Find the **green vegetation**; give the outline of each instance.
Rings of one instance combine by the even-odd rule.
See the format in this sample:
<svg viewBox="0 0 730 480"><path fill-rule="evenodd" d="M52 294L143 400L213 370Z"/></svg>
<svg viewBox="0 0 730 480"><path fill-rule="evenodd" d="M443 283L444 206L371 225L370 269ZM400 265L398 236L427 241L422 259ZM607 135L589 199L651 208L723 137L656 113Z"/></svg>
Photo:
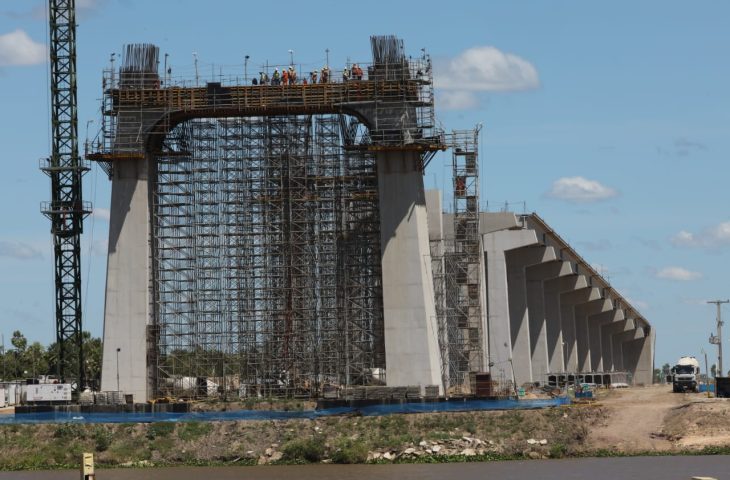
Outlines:
<svg viewBox="0 0 730 480"><path fill-rule="evenodd" d="M339 442L336 449L331 456L333 462L341 464L352 464L365 463L367 460L369 449L369 445L363 441L346 439Z"/></svg>
<svg viewBox="0 0 730 480"><path fill-rule="evenodd" d="M291 441L285 444L282 449L283 459L294 462L309 462L311 463L318 462L324 458L325 452L324 441L320 438L311 438L307 439L300 439Z"/></svg>
<svg viewBox="0 0 730 480"><path fill-rule="evenodd" d="M6 351L0 348L0 377L4 380L15 380L55 374L58 369L58 363L59 349L57 344L53 343L46 348L38 342L29 343L21 331L15 330L10 341L12 348ZM96 385L100 381L102 348L101 338L93 338L89 332L83 332L82 335L86 369L86 377L91 385ZM67 353L72 359L78 354L73 344Z"/></svg>
<svg viewBox="0 0 730 480"><path fill-rule="evenodd" d="M180 440L187 441L192 441L208 434L213 430L212 423L207 423L194 421L192 422L186 422L181 424L178 430L177 435Z"/></svg>

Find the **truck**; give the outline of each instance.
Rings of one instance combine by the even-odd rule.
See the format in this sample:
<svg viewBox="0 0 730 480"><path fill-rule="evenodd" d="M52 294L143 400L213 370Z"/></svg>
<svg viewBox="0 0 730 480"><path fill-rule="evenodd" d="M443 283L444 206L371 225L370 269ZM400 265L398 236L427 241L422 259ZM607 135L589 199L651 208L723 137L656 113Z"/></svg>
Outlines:
<svg viewBox="0 0 730 480"><path fill-rule="evenodd" d="M673 392L677 393L686 391L699 392L699 378L700 370L699 363L694 356L683 356L678 361L676 365L671 368Z"/></svg>

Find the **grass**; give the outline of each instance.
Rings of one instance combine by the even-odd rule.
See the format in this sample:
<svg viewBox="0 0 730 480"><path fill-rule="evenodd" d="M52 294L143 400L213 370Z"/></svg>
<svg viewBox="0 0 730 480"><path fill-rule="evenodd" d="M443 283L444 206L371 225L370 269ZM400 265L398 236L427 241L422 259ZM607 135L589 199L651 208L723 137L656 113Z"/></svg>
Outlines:
<svg viewBox="0 0 730 480"><path fill-rule="evenodd" d="M282 450L284 460L296 462L306 462L313 463L318 462L324 458L325 452L324 441L320 438L311 438L307 439L299 439L291 441L283 445Z"/></svg>
<svg viewBox="0 0 730 480"><path fill-rule="evenodd" d="M210 433L213 429L213 424L194 421L192 422L186 422L182 423L177 431L177 435L180 440L187 441L197 440L197 439Z"/></svg>

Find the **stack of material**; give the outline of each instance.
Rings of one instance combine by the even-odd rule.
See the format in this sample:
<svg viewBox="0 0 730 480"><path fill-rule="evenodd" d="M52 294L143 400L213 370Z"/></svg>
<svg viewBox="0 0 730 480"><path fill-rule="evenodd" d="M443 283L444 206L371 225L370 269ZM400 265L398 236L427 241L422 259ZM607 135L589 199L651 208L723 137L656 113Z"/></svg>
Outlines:
<svg viewBox="0 0 730 480"><path fill-rule="evenodd" d="M410 400L417 400L421 398L421 390L420 386L416 385L414 386L408 386L407 389L406 394L406 398Z"/></svg>
<svg viewBox="0 0 730 480"><path fill-rule="evenodd" d="M438 398L439 394L439 389L438 385L429 385L425 386L425 398L431 399Z"/></svg>
<svg viewBox="0 0 730 480"><path fill-rule="evenodd" d="M365 387L354 387L349 391L351 392L351 396L353 400L364 400L366 397L366 392Z"/></svg>
<svg viewBox="0 0 730 480"><path fill-rule="evenodd" d="M389 398L390 392L390 388L385 386L370 386L366 388L366 398L368 399L381 400Z"/></svg>
<svg viewBox="0 0 730 480"><path fill-rule="evenodd" d="M79 393L79 404L84 405L89 405L94 404L94 396L93 392L89 391L83 391Z"/></svg>
<svg viewBox="0 0 730 480"><path fill-rule="evenodd" d="M338 398L338 390L336 386L332 385L324 385L322 389L322 392L323 398L328 399L334 399Z"/></svg>
<svg viewBox="0 0 730 480"><path fill-rule="evenodd" d="M120 392L116 391L109 391L111 392L106 392L107 394L107 399L109 404L114 405L121 405L125 403L124 395Z"/></svg>
<svg viewBox="0 0 730 480"><path fill-rule="evenodd" d="M391 392L391 398L395 400L403 400L406 398L406 394L408 389L408 387L402 387L398 386L400 387L392 387Z"/></svg>

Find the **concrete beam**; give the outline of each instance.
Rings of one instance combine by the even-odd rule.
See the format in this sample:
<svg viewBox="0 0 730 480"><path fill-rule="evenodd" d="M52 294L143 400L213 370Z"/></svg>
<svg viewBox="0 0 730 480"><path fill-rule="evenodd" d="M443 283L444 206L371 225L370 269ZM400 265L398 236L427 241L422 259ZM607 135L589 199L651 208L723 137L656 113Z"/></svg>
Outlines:
<svg viewBox="0 0 730 480"><path fill-rule="evenodd" d="M592 368L591 359L591 346L589 335L589 329L588 325L590 317L613 309L613 303L610 299L600 298L575 306L576 339L576 343L578 354L578 372L587 372L596 371ZM595 289L599 292L601 290Z"/></svg>
<svg viewBox="0 0 730 480"><path fill-rule="evenodd" d="M440 370L441 366L437 336L438 332L434 296L425 196L419 156L414 152L387 151L378 153L376 161L378 169L381 233L382 280L387 384L391 386L422 385L442 385Z"/></svg>
<svg viewBox="0 0 730 480"><path fill-rule="evenodd" d="M576 319L575 306L598 299L600 295L597 289L587 286L587 280L584 275L580 275L581 283L583 287L566 293L560 294L560 303L561 325L562 326L565 370L569 372L575 372L579 371L576 329Z"/></svg>
<svg viewBox="0 0 730 480"><path fill-rule="evenodd" d="M573 273L569 275L548 280L544 282L544 295L547 330L547 334L549 362L549 372L562 372L566 371L566 356L567 348L564 349L565 340L563 330L563 321L561 313L561 294L587 287L587 282L584 276ZM572 265L568 262L564 262L568 264L572 272Z"/></svg>
<svg viewBox="0 0 730 480"><path fill-rule="evenodd" d="M604 344L602 336L602 328L609 324L623 320L624 314L623 309L613 309L588 317L588 330L590 353L591 370L594 372L603 372L610 371L610 365L604 364L604 358L609 358L608 362L610 362L611 355L609 342L608 349L604 352Z"/></svg>
<svg viewBox="0 0 730 480"><path fill-rule="evenodd" d="M487 283L484 287L487 292L487 306L485 331L488 332L490 369L494 376L503 376L507 378L512 378L512 372L510 363L512 358L512 339L510 331L510 314L507 278L507 264L505 254L506 250L537 244L537 238L535 232L531 230L521 229L517 230L502 230L489 233L482 236L486 267Z"/></svg>
<svg viewBox="0 0 730 480"><path fill-rule="evenodd" d="M540 379L551 370L551 358L555 361L559 356L555 354L555 344L560 342L560 327L559 308L549 313L553 314L549 321L548 308L554 308L554 305L549 305L546 293L546 285L549 280L572 275L571 263L558 260L548 262L527 267L527 300L528 304L531 360L533 379Z"/></svg>

